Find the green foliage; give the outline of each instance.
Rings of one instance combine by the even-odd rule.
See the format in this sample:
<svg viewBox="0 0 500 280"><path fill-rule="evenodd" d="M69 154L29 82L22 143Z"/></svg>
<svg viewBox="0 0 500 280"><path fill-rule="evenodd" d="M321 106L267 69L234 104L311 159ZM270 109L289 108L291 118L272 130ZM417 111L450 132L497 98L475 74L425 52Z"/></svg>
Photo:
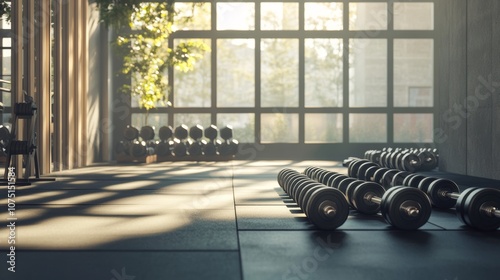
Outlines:
<svg viewBox="0 0 500 280"><path fill-rule="evenodd" d="M11 19L11 1L3 0L1 1L0 2L0 17L6 16L8 21L12 20Z"/></svg>
<svg viewBox="0 0 500 280"><path fill-rule="evenodd" d="M121 27L126 23L133 31L128 35L118 36L117 45L124 50L124 64L122 73L131 77L131 85L126 85L120 89L123 91L139 97L139 105L147 110L155 108L159 104L165 105L168 97L169 86L164 74L170 65L181 71L186 72L193 70L197 62L209 48L203 41L190 40L179 44L174 48L168 48L168 38L173 32L174 17L176 13L173 1L149 3L141 3L137 0L127 0L123 1L113 0L97 0L101 13L101 18L107 25L111 24Z"/></svg>

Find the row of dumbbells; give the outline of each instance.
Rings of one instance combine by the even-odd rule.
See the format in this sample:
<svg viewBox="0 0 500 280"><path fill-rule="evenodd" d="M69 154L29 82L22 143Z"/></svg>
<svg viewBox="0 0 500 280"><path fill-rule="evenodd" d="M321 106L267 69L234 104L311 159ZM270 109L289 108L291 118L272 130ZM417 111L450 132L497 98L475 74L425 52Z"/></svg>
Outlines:
<svg viewBox="0 0 500 280"><path fill-rule="evenodd" d="M353 180L349 182L339 179L335 180L335 177L344 175L314 167L307 167L303 173L290 169L285 168L278 173L278 182L283 189L298 205L313 224L320 229L331 230L338 228L345 222L349 214L350 207L363 214L372 215L380 212L385 220L393 227L404 230L415 230L427 223L431 213L431 204L426 195L420 190L408 187L395 187L387 191L379 184L361 180Z"/></svg>
<svg viewBox="0 0 500 280"><path fill-rule="evenodd" d="M234 156L238 151L238 141L233 138L233 130L230 125L226 126L220 130L215 125L211 125L205 129L199 124L189 128L183 124L174 129L170 126L163 126L159 129L158 134L159 140L155 140L156 132L154 126L144 126L139 130L133 126L127 126L123 133L124 140L119 143L117 152L126 154L135 157L140 157L150 155L183 157L188 156ZM219 132L222 140L218 139Z"/></svg>
<svg viewBox="0 0 500 280"><path fill-rule="evenodd" d="M385 220L396 228L408 230L417 229L424 225L429 219L432 206L449 209L454 206L458 217L465 225L481 230L497 230L500 226L500 190L488 188L469 188L460 194L458 187L453 181L414 174L408 174L402 178L414 184L418 183L418 187L408 186L391 186L388 190L376 182L362 180L315 167L308 167L303 174L290 169L283 169L278 175L278 181L280 185L294 200L304 212L310 221L319 228L329 230L337 228L344 223L347 218L349 206L362 214L374 214L380 211Z"/></svg>
<svg viewBox="0 0 500 280"><path fill-rule="evenodd" d="M385 148L381 150L369 150L364 153L364 158L369 160L381 166L393 169L397 169L411 172L432 170L438 167L439 155L437 149L427 148Z"/></svg>
<svg viewBox="0 0 500 280"><path fill-rule="evenodd" d="M447 209L455 208L457 216L464 224L476 229L483 230L497 230L500 226L500 191L493 188L481 188L471 187L460 193L460 188L454 181L447 179L434 177L400 170L381 167L370 161L363 159L352 160L348 167L348 176L342 177L338 176L338 180L346 179L346 183L358 179L377 183L383 186L386 190L398 186L405 186L420 190L428 196L434 208Z"/></svg>

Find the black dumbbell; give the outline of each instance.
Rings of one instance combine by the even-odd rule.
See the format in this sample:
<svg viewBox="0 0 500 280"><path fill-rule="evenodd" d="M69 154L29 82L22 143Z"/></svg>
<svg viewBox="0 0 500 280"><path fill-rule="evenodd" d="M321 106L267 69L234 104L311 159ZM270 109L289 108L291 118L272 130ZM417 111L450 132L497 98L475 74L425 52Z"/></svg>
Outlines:
<svg viewBox="0 0 500 280"><path fill-rule="evenodd" d="M204 130L204 135L208 140L207 142L203 148L203 152L205 156L214 156L218 154L217 150L221 143L217 138L218 134L218 127L212 124Z"/></svg>
<svg viewBox="0 0 500 280"><path fill-rule="evenodd" d="M132 141L136 140L139 136L139 131L136 127L129 125L124 129L123 134L124 139L128 141Z"/></svg>
<svg viewBox="0 0 500 280"><path fill-rule="evenodd" d="M500 226L500 191L496 189L486 188L469 188L460 194L458 185L454 181L440 178L430 178L419 185L420 189L425 189L433 205L438 208L447 209L455 207L459 219L465 224L477 229L484 230L497 230Z"/></svg>
<svg viewBox="0 0 500 280"><path fill-rule="evenodd" d="M339 185L333 187L343 188L340 184L346 181L347 187L345 194L348 201L353 208L364 214L374 214L380 211L387 222L397 228L407 230L412 230L417 229L424 225L428 220L431 214L432 205L426 194L419 190L414 188L401 186L394 187L387 191L379 184L372 182L363 181L352 178L344 178ZM311 174L312 167L304 171L305 175ZM323 174L318 169L317 167L314 174Z"/></svg>
<svg viewBox="0 0 500 280"><path fill-rule="evenodd" d="M173 154L177 157L183 157L187 155L187 151L188 147L186 140L188 137L188 127L183 124L175 128L174 133L174 141Z"/></svg>
<svg viewBox="0 0 500 280"><path fill-rule="evenodd" d="M172 127L170 126L161 126L159 130L158 135L160 139L156 144L156 146L155 151L158 156L167 156L171 155L171 152L173 148L173 140L172 140L174 132Z"/></svg>
<svg viewBox="0 0 500 280"><path fill-rule="evenodd" d="M238 148L239 142L235 139L233 139L233 130L232 126L228 125L226 126L220 130L220 135L223 140L219 147L219 154L223 156L227 156L231 155L234 156L238 152Z"/></svg>
<svg viewBox="0 0 500 280"><path fill-rule="evenodd" d="M199 124L194 126L189 129L189 135L192 140L193 141L190 141L188 147L189 145L188 151L189 155L194 156L198 156L202 155L203 148L206 143L206 141L202 140L204 127L200 125Z"/></svg>
<svg viewBox="0 0 500 280"><path fill-rule="evenodd" d="M278 182L283 189L293 198L304 212L311 223L320 229L331 230L335 229L342 225L347 219L349 212L349 208L345 196L337 190L327 187L322 184L312 180L306 176L294 170L288 169L283 169L278 174Z"/></svg>

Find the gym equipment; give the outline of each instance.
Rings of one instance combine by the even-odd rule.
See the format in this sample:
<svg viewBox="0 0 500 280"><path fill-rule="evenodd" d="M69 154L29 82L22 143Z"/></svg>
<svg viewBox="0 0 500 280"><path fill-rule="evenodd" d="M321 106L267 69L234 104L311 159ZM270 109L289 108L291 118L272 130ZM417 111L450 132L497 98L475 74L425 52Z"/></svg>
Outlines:
<svg viewBox="0 0 500 280"><path fill-rule="evenodd" d="M432 170L438 166L439 155L436 149L426 148L415 149L401 148L385 148L381 150L369 150L365 152L364 157L370 161L391 169L399 169L399 170L411 172L427 170Z"/></svg>
<svg viewBox="0 0 500 280"><path fill-rule="evenodd" d="M392 182L387 186L391 187L401 185L417 188L428 196L432 206L442 209L449 209L455 207L457 216L464 224L476 229L486 231L499 229L500 225L500 191L495 189L487 188L468 188L463 192L459 194L459 187L454 181L446 179L433 177L385 168L379 168L374 172L375 176L371 177L375 182ZM348 168L352 167L355 169L357 165L353 163L357 160L353 158ZM349 187L346 193L349 198L352 191ZM348 199L351 205L353 205L352 199ZM361 167L358 170L358 177L362 175L359 171ZM370 176L365 173L366 178ZM392 188L387 191L392 191Z"/></svg>
<svg viewBox="0 0 500 280"><path fill-rule="evenodd" d="M380 211L387 222L398 229L409 230L414 230L419 228L427 222L431 214L432 206L428 197L421 191L415 188L400 186L394 187L386 191L380 184L373 182L369 182L353 179L355 178L346 178L341 181L341 183L329 186L337 188L341 191L346 187L341 186L342 182L346 182L347 186L344 193L348 201L353 208L362 213L373 215ZM316 167L309 167L303 172L311 178L317 180L324 184L326 178L329 183L331 177L336 176L332 172Z"/></svg>
<svg viewBox="0 0 500 280"><path fill-rule="evenodd" d="M209 156L214 156L218 154L217 151L219 145L220 147L221 141L216 139L218 135L218 127L212 124L204 130L204 134L207 139L209 140L203 148L203 151L204 155Z"/></svg>
<svg viewBox="0 0 500 280"><path fill-rule="evenodd" d="M277 179L279 184L292 198L304 212L311 223L320 229L329 230L334 230L343 224L347 219L349 212L349 206L344 195L338 190L331 188L312 180L306 176L294 170L285 168L278 173Z"/></svg>
<svg viewBox="0 0 500 280"><path fill-rule="evenodd" d="M202 151L204 146L206 143L206 141L200 139L203 137L203 127L199 124L194 126L189 129L189 134L190 138L194 141L190 141L189 144L188 151L189 155L193 156L197 156L202 155Z"/></svg>
<svg viewBox="0 0 500 280"><path fill-rule="evenodd" d="M223 156L229 156L229 155L233 156L237 154L239 142L237 140L233 139L233 130L232 126L227 125L229 126L226 126L220 130L220 135L223 140L219 147L219 154Z"/></svg>
<svg viewBox="0 0 500 280"><path fill-rule="evenodd" d="M177 157L183 157L187 155L187 153L188 145L186 140L188 137L189 132L188 131L188 127L184 124L182 124L174 129L174 140L173 154Z"/></svg>

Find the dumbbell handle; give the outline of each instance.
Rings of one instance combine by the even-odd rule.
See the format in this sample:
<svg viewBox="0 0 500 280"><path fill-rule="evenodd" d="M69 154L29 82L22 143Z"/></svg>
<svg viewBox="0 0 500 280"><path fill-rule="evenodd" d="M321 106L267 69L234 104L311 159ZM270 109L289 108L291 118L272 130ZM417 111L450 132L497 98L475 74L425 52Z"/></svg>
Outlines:
<svg viewBox="0 0 500 280"><path fill-rule="evenodd" d="M487 205L483 206L481 206L480 209L482 212L491 217L500 218L500 210L495 207Z"/></svg>
<svg viewBox="0 0 500 280"><path fill-rule="evenodd" d="M481 207L480 209L489 216L492 217L500 218L500 210L495 207L489 206L483 206L485 207ZM443 192L441 195L457 200L460 196L460 194L455 192Z"/></svg>
<svg viewBox="0 0 500 280"><path fill-rule="evenodd" d="M401 210L409 216L411 217L415 217L419 215L420 210L416 207L411 205L409 206L405 206L403 205L405 204L401 205L400 210ZM370 202L375 203L380 205L382 202L382 198L379 197L375 195L367 193L364 197L365 200Z"/></svg>

